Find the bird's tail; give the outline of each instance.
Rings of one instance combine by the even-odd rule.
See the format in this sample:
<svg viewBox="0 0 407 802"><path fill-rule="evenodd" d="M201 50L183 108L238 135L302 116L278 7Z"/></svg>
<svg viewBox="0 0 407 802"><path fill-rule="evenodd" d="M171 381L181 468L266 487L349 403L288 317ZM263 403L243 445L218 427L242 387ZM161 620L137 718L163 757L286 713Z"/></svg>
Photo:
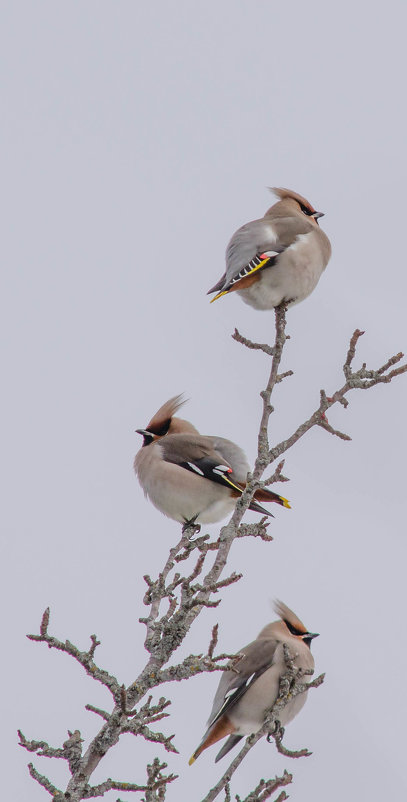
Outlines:
<svg viewBox="0 0 407 802"><path fill-rule="evenodd" d="M275 517L268 510L258 503L259 501L274 502L291 510L291 506L288 500L284 497L276 493L265 488L263 488L256 491L253 499L249 507L250 510L261 513L270 517ZM241 483L235 483L235 488L237 485L242 493L245 488L245 485Z"/></svg>
<svg viewBox="0 0 407 802"><path fill-rule="evenodd" d="M226 715L222 715L215 724L211 726L205 734L200 744L191 757L189 761L189 765L192 765L202 752L207 748L221 739L234 732L234 727Z"/></svg>
<svg viewBox="0 0 407 802"><path fill-rule="evenodd" d="M291 510L290 502L284 497L266 488L261 489L257 490L254 496L255 500L267 502L275 502Z"/></svg>
<svg viewBox="0 0 407 802"><path fill-rule="evenodd" d="M233 748L244 736L240 735L232 735L226 741L217 755L215 760L215 764L217 762Z"/></svg>

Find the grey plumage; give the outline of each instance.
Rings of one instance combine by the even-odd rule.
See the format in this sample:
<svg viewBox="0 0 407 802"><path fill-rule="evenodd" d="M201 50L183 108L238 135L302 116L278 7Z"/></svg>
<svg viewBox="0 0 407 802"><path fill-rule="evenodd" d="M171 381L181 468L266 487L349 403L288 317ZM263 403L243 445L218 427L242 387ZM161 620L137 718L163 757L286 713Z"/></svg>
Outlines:
<svg viewBox="0 0 407 802"><path fill-rule="evenodd" d="M286 671L284 652L285 643L296 666L305 669L314 669L314 661L309 647L312 639L316 634L308 632L305 626L289 608L281 602L276 602L275 608L281 619L263 628L255 640L238 651L242 656L234 666L235 671L223 672L214 700L207 730L199 746L192 757L190 763L194 761L203 750L226 735L230 735L217 756L216 761L220 759L243 737L259 730L264 722L265 713L271 708L278 696L280 679ZM306 691L292 699L279 714L280 722L284 725L291 721L304 705L306 700Z"/></svg>
<svg viewBox="0 0 407 802"><path fill-rule="evenodd" d="M135 472L146 495L159 510L169 517L182 523L193 520L199 523L215 523L233 511L237 499L244 488L249 467L246 457L242 449L230 440L215 436L202 436L192 424L172 415L182 404L181 396L177 396L164 404L145 428L137 431L144 437L144 444L137 454L134 462ZM289 508L287 500L272 491L265 489L257 492L249 508L266 515L272 514L255 499L268 502L274 501Z"/></svg>
<svg viewBox="0 0 407 802"><path fill-rule="evenodd" d="M323 214L316 211L306 199L291 190L273 189L280 200L267 211L262 219L249 222L237 230L229 242L226 252L226 270L223 276L209 291L218 293L212 301L231 291L237 291L245 302L257 309L271 309L283 302L292 305L305 299L314 289L330 258L331 250L329 239L319 227L317 220Z"/></svg>

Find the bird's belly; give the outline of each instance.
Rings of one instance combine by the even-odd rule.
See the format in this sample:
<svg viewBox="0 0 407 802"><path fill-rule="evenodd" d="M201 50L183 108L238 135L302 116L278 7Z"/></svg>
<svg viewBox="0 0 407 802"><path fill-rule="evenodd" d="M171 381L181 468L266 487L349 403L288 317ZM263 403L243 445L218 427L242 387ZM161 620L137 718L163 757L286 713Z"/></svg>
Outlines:
<svg viewBox="0 0 407 802"><path fill-rule="evenodd" d="M233 510L236 502L227 488L197 476L191 472L179 466L162 462L157 467L153 477L143 475L141 471L138 472L139 479L145 493L155 507L167 516L182 523L196 517L197 523L214 523L220 520Z"/></svg>
<svg viewBox="0 0 407 802"><path fill-rule="evenodd" d="M249 735L257 731L262 727L264 720L265 712L271 708L277 698L279 686L280 666L274 665L265 671L248 690L232 709L228 712L228 716L233 724L236 728L236 734Z"/></svg>
<svg viewBox="0 0 407 802"><path fill-rule="evenodd" d="M197 519L197 523L215 523L221 520L233 511L237 500L231 496L223 497L213 502L204 510L200 513Z"/></svg>
<svg viewBox="0 0 407 802"><path fill-rule="evenodd" d="M306 691L300 694L299 694L291 701L279 712L278 717L280 723L284 726L292 721L294 717L298 714L305 704L307 697L308 691Z"/></svg>
<svg viewBox="0 0 407 802"><path fill-rule="evenodd" d="M301 254L297 253L294 245L281 254L275 265L260 271L259 280L246 289L238 290L244 302L259 310L267 310L275 307L284 301L292 305L305 299L315 288L325 266L322 253L306 248L303 244Z"/></svg>
<svg viewBox="0 0 407 802"><path fill-rule="evenodd" d="M236 705L228 712L228 716L232 723L236 727L235 734L248 735L258 731L264 723L265 715L272 707L278 697L280 678L285 670L282 654L281 658L261 675ZM295 717L305 704L307 692L299 694L282 709L278 714L278 721L284 726ZM297 665L297 658L293 662Z"/></svg>

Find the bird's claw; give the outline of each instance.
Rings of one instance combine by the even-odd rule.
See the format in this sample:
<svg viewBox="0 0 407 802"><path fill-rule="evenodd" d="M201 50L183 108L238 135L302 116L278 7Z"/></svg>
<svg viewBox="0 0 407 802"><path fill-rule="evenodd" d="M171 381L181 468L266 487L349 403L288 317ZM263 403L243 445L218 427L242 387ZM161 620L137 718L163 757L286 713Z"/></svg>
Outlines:
<svg viewBox="0 0 407 802"><path fill-rule="evenodd" d="M197 534L201 531L201 527L199 524L195 524L196 518L197 520L198 514L191 519L185 521L182 527L182 534L186 534L187 530L191 530L189 537L190 538Z"/></svg>

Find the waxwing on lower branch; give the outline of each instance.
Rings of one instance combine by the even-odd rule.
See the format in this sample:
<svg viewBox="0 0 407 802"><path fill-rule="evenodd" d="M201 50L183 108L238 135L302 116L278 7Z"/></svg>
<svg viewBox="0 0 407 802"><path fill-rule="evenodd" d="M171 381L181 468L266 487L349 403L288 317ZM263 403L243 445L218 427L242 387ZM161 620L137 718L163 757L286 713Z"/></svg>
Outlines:
<svg viewBox="0 0 407 802"><path fill-rule="evenodd" d="M230 671L223 672L216 692L207 730L201 742L189 761L190 766L204 750L224 737L229 736L217 756L215 762L219 760L244 737L256 732L262 727L266 714L278 698L280 680L287 670L284 652L284 644L288 647L290 655L296 667L306 670L314 670L314 660L310 650L311 641L318 634L309 632L300 619L282 602L276 601L275 610L280 619L264 627L255 640L237 652L241 656ZM304 706L307 695L306 691L294 697L278 714L279 721L284 726L291 721Z"/></svg>

